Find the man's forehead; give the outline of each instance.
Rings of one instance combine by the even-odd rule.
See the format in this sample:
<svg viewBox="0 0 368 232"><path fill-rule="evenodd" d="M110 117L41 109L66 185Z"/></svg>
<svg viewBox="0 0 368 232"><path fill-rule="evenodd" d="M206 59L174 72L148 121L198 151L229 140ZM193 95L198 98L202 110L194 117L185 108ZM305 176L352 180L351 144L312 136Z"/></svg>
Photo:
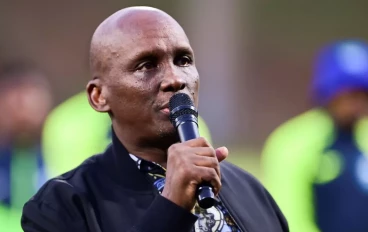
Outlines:
<svg viewBox="0 0 368 232"><path fill-rule="evenodd" d="M117 33L114 34L118 47L122 48L124 47L131 51L137 52L140 50L154 50L165 49L168 44L174 47L191 49L188 39L183 29L173 20L167 20L167 18L148 16L144 14L134 18L129 17L127 20L122 19L117 22Z"/></svg>
<svg viewBox="0 0 368 232"><path fill-rule="evenodd" d="M136 11L138 12L133 12L120 15L120 17L116 17L115 22L116 28L123 31L127 31L136 29L140 30L145 29L152 27L170 27L174 28L177 27L181 28L177 22L172 18L168 15L164 14L160 12L152 11Z"/></svg>
<svg viewBox="0 0 368 232"><path fill-rule="evenodd" d="M123 53L125 58L130 59L138 58L144 56L168 54L177 53L188 53L192 55L193 51L189 43L185 38L181 37L177 37L172 34L169 35L155 36L153 32L152 35L147 33L147 36L138 36L131 40L120 44L120 46L115 47L117 53Z"/></svg>
<svg viewBox="0 0 368 232"><path fill-rule="evenodd" d="M126 58L129 54L134 55L141 52L155 52L160 50L166 52L174 50L186 50L192 52L187 36L181 26L170 16L164 12L157 9L146 7L135 7L124 9L115 13L106 19L96 30L92 38L91 45L91 60L93 69L97 61L101 60L113 53L123 53Z"/></svg>
<svg viewBox="0 0 368 232"><path fill-rule="evenodd" d="M138 39L157 37L164 37L172 39L188 40L186 34L182 28L174 19L167 15L160 12L150 11L146 12L145 11L139 12L133 14L129 14L124 16L117 19L116 24L116 30L120 31L124 37L131 37L131 39Z"/></svg>
<svg viewBox="0 0 368 232"><path fill-rule="evenodd" d="M143 40L162 39L166 39L172 41L176 41L189 43L188 39L186 35L183 30L180 30L176 27L169 25L153 23L148 23L146 24L142 24L120 30L118 34L119 35L126 40L136 41L137 40Z"/></svg>

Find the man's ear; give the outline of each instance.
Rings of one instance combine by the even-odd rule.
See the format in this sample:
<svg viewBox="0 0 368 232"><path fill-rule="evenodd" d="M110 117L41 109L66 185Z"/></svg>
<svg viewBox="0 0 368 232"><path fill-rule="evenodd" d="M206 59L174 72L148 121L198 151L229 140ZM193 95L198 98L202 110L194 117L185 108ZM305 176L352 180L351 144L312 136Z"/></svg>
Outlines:
<svg viewBox="0 0 368 232"><path fill-rule="evenodd" d="M109 112L110 110L110 106L109 106L107 101L102 90L102 87L100 79L94 79L89 81L86 87L89 102L93 109L99 112Z"/></svg>

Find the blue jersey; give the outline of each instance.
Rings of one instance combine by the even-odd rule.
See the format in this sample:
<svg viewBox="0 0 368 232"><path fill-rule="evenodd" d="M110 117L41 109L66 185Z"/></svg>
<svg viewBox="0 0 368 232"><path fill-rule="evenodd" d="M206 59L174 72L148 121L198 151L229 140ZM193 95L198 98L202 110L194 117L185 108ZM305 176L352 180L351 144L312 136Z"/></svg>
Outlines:
<svg viewBox="0 0 368 232"><path fill-rule="evenodd" d="M264 174L264 182L287 218L291 231L306 232L325 232L348 231L360 232L368 231L368 221L366 217L368 213L368 167L368 120L364 119L358 122L353 130L349 132L336 129L330 116L323 109L314 109L292 119L282 125L273 132L267 141L262 156L262 163Z"/></svg>
<svg viewBox="0 0 368 232"><path fill-rule="evenodd" d="M349 131L336 130L335 134L336 136L331 144L327 146L321 157L321 161L319 165L319 170L328 169L332 164L334 171L334 178L328 181L314 184L314 198L316 222L321 231L325 232L348 231L361 232L368 231L368 221L366 218L368 214L368 158L356 142L354 134Z"/></svg>
<svg viewBox="0 0 368 232"><path fill-rule="evenodd" d="M37 191L44 183L47 178L45 174L44 163L39 143L38 144L31 146L24 147L12 144L8 144L0 147L0 231L14 232L21 230L20 225L20 218L23 206Z"/></svg>

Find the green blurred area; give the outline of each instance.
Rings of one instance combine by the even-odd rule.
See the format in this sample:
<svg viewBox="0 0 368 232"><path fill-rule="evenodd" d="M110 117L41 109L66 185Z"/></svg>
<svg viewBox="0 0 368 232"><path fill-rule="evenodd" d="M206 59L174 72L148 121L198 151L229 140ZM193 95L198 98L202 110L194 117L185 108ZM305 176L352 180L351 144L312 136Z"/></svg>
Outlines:
<svg viewBox="0 0 368 232"><path fill-rule="evenodd" d="M255 176L258 180L262 181L261 171L260 166L260 151L251 150L242 148L229 148L229 156L226 160L240 167Z"/></svg>
<svg viewBox="0 0 368 232"><path fill-rule="evenodd" d="M22 231L20 224L21 211L19 210L10 210L1 206L0 207L0 232L18 232Z"/></svg>

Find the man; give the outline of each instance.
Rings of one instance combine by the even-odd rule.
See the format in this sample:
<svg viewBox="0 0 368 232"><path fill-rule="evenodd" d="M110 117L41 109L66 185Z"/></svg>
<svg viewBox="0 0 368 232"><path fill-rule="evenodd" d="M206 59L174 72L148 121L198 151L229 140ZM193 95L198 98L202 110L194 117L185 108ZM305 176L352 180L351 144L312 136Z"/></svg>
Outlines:
<svg viewBox="0 0 368 232"><path fill-rule="evenodd" d="M49 176L54 177L70 170L76 167L86 159L97 153L103 152L106 147L111 141L111 122L108 115L99 113L93 110L90 106L85 92L81 92L69 98L54 109L48 116L43 129L42 142L42 149L45 163L45 167ZM200 135L211 141L209 130L203 119L199 117L198 119Z"/></svg>
<svg viewBox="0 0 368 232"><path fill-rule="evenodd" d="M40 136L43 122L51 107L51 92L45 76L39 69L28 63L27 62L5 62L0 68L0 104L2 108L2 112L0 115L0 231L20 231L19 218L21 215L23 205L46 181L44 166L43 157L40 147Z"/></svg>
<svg viewBox="0 0 368 232"><path fill-rule="evenodd" d="M317 107L292 119L275 130L266 143L263 155L264 179L272 194L280 206L289 222L291 231L308 232L352 231L356 232L368 231L368 220L366 220L368 199L368 161L367 157L368 147L368 46L365 42L357 40L346 40L330 43L323 49L318 57L313 84L313 96Z"/></svg>
<svg viewBox="0 0 368 232"><path fill-rule="evenodd" d="M168 101L177 92L189 94L197 107L198 101L199 75L194 64L194 55L184 31L176 21L164 12L153 8L143 7L132 7L117 12L108 18L96 29L91 42L90 60L93 78L87 85L88 98L92 107L99 112L105 112L110 115L112 123L112 144L103 154L92 157L76 169L50 181L25 205L22 220L23 229L27 232L44 231L106 231L110 232L119 231L140 232L155 231L159 232L220 231L271 231L288 231L286 222L272 198L259 182L240 169L226 162L219 163L227 157L229 151L224 147L215 149L203 138L194 139L180 144L177 133L169 119ZM197 188L203 181L211 183L220 200L215 206L205 210L198 207L195 196Z"/></svg>

